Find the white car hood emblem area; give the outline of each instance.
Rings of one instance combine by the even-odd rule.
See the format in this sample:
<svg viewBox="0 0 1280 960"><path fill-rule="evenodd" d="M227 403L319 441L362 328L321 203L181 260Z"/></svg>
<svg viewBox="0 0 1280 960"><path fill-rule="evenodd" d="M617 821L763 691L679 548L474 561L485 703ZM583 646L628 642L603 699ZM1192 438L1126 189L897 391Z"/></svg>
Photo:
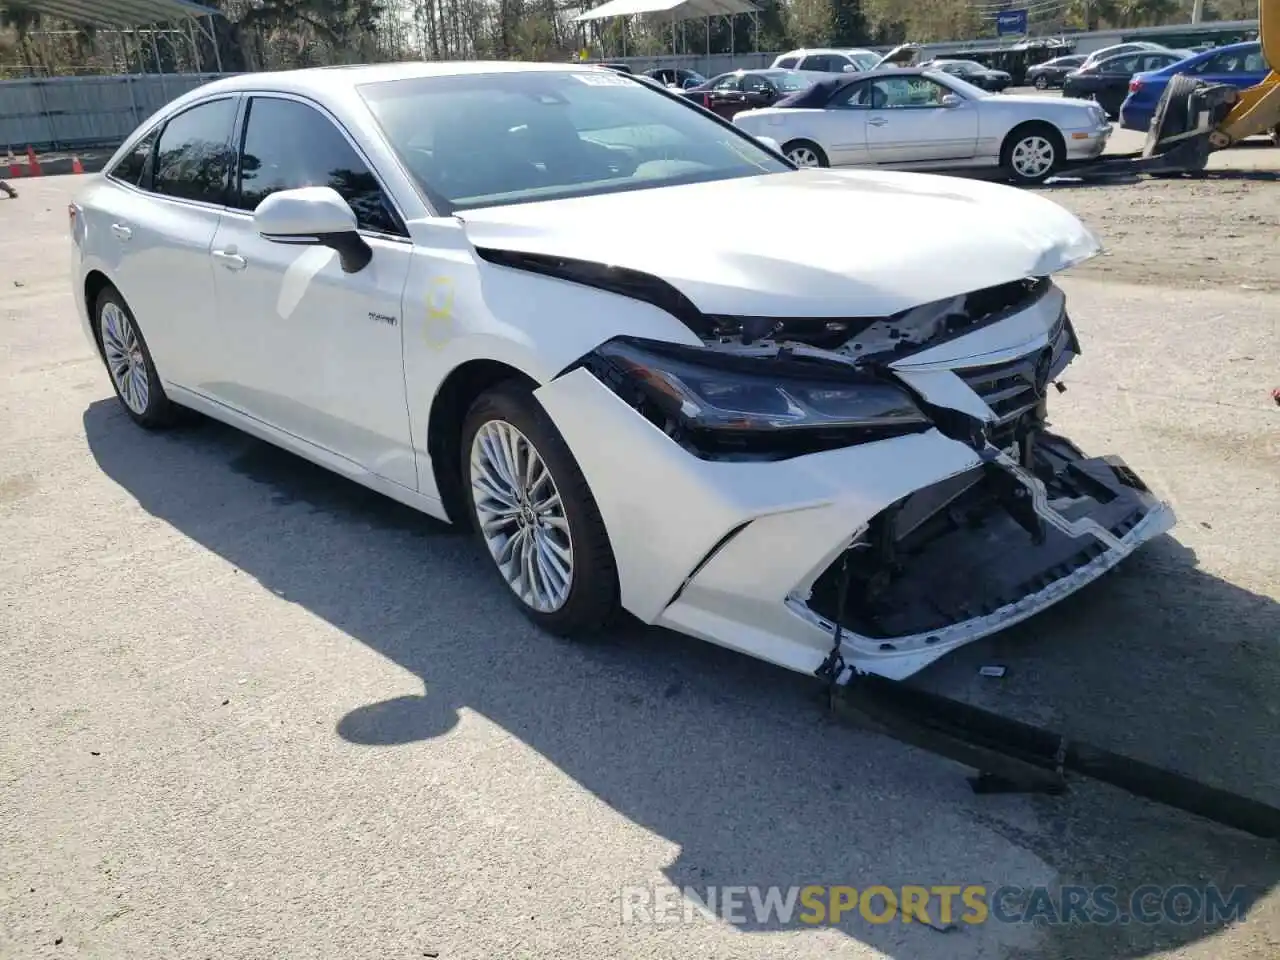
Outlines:
<svg viewBox="0 0 1280 960"><path fill-rule="evenodd" d="M703 183L459 211L468 237L475 247L580 260L648 273L674 286L704 313L751 316L866 317L890 315L915 306L1020 279L1057 273L1101 253L1100 242L1072 213L1041 195L1007 186L935 175L873 171L806 170Z"/></svg>

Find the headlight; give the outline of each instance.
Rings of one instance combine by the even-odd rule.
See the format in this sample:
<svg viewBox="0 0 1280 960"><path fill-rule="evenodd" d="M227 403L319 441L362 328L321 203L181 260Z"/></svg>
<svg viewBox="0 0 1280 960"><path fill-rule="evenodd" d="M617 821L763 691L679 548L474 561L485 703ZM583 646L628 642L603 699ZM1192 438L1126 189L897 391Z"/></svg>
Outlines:
<svg viewBox="0 0 1280 960"><path fill-rule="evenodd" d="M928 430L933 425L902 388L846 366L792 358L743 356L621 337L605 344L583 361L585 366L649 419L696 455L710 458L741 457L775 459Z"/></svg>

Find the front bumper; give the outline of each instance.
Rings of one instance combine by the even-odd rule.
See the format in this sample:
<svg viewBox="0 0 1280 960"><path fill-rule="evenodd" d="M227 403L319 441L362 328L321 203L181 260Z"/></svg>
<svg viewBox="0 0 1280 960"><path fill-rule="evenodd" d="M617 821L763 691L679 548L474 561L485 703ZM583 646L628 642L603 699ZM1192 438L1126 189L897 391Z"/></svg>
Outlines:
<svg viewBox="0 0 1280 960"><path fill-rule="evenodd" d="M777 462L723 462L698 459L681 448L584 369L576 369L539 389L536 394L563 434L590 485L614 548L623 605L642 621L675 629L797 671L814 673L831 651L836 618L843 624L843 660L856 670L902 680L955 649L1037 613L1102 575L1139 546L1173 526L1173 514L1124 469L1108 461L1089 460L1054 441L1037 454L1045 480L1037 480L992 446L981 454L936 430ZM889 530L888 544L913 553L897 556L900 572L887 583L860 579L842 610L833 608L832 577L847 551ZM1004 477L1020 476L1026 503L1040 504L1044 541L1036 546L1028 530L992 509L991 496L1009 494ZM959 508L977 527L952 528L944 522Z"/></svg>
<svg viewBox="0 0 1280 960"><path fill-rule="evenodd" d="M1071 161L1094 160L1104 152L1113 132L1113 125L1104 122L1095 126L1080 129L1063 131L1066 145L1066 160Z"/></svg>

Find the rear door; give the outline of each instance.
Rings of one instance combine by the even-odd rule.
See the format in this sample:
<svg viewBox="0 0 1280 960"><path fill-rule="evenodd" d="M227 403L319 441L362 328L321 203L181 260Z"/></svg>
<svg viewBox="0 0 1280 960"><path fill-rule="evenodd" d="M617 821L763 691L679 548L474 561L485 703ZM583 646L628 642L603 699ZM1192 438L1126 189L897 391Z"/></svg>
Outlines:
<svg viewBox="0 0 1280 960"><path fill-rule="evenodd" d="M163 380L201 392L221 374L222 349L217 337L210 249L226 198L233 155L231 141L240 98L234 94L194 104L169 119L106 175L113 189L102 191L89 216L89 227L100 238L95 248L112 280L127 301L148 344Z"/></svg>
<svg viewBox="0 0 1280 960"><path fill-rule="evenodd" d="M728 74L716 80L707 96L707 106L714 112L725 117L730 117L743 108L742 76L737 74Z"/></svg>
<svg viewBox="0 0 1280 960"><path fill-rule="evenodd" d="M743 104L741 109L754 109L770 106L780 98L779 92L773 83L765 76L760 74L747 74L743 77L742 86Z"/></svg>

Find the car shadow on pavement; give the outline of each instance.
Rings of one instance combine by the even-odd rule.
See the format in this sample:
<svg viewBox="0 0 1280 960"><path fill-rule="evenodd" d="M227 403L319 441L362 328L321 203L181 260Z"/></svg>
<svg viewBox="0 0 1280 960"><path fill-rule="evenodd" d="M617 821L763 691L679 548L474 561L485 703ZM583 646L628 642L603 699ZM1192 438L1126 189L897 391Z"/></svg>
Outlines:
<svg viewBox="0 0 1280 960"><path fill-rule="evenodd" d="M630 622L599 643L570 644L541 635L519 614L472 539L284 452L207 419L163 435L135 428L112 400L92 403L82 419L89 447L100 468L150 513L259 581L422 679L425 692L352 707L336 728L352 744L390 746L424 742L453 730L463 709L480 713L532 748L623 817L679 847L664 876L676 887L867 885L1004 885L1111 884L1123 895L1144 885L1243 886L1251 903L1280 882L1275 846L1101 787L1081 783L1062 799L972 795L961 768L886 739L844 728L826 718L814 682L711 645ZM1239 751L1203 757L1196 775L1217 764L1217 779L1229 782L1255 746L1274 761L1275 715L1249 717L1275 690L1277 605L1198 571L1188 553L1168 539L1150 546L1152 554L1008 637L961 652L974 659L996 655L1013 664L1009 681L1047 671L1014 710L1062 720L1078 709L1093 723L1121 698L1124 712L1146 709L1138 726L1161 741L1143 744L1156 760L1207 749L1190 728L1221 709L1232 725L1253 724ZM1216 934L1224 923L1091 924L959 923L945 933L922 923L869 923L855 913L838 924L843 933L901 960L960 960L1001 955L1040 960L1143 957ZM1063 663L1102 686L1073 692L1065 708L1045 708L1039 698L1059 692L1049 672ZM1245 656L1258 688L1215 683L1212 666ZM926 679L966 694L971 672L949 664ZM1187 663L1185 653L1217 643L1213 622L1248 636ZM1153 683L1109 672L1140 669L1150 655L1163 658ZM777 918L755 917L749 902L738 930L778 930ZM1248 773L1274 795L1276 764ZM652 883L640 865L636 877L616 877L618 886ZM1186 616L1188 603L1210 605L1212 618ZM1188 688L1200 698L1191 714L1181 698ZM619 889L598 896L618 902Z"/></svg>

